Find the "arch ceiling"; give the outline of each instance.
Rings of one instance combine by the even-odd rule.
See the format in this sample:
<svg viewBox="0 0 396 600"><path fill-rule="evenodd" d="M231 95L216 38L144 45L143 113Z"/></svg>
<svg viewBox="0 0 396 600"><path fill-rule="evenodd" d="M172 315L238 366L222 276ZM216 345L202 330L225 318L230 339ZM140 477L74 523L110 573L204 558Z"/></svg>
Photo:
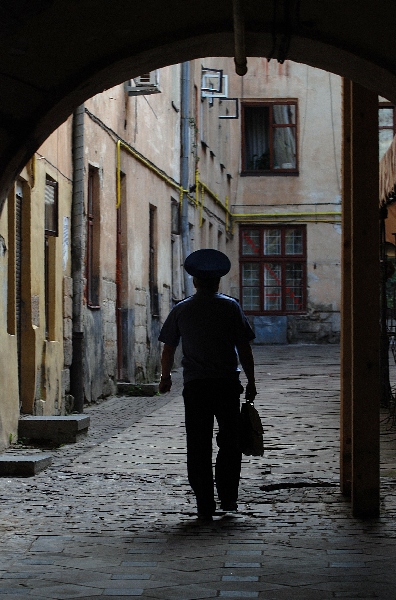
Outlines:
<svg viewBox="0 0 396 600"><path fill-rule="evenodd" d="M232 0L197 0L193 2L176 0L0 0L0 190L3 198L8 187L32 154L53 130L70 115L74 108L92 95L132 77L165 65L206 56L234 56ZM280 60L289 59L328 70L358 82L396 103L396 54L394 43L396 16L396 2L390 0L241 0L244 15L247 56L263 56Z"/></svg>

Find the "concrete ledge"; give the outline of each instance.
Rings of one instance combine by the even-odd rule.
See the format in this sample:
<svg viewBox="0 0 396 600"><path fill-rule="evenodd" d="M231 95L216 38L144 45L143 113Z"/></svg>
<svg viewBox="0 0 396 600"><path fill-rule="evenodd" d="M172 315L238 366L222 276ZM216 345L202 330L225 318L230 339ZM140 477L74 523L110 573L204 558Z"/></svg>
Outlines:
<svg viewBox="0 0 396 600"><path fill-rule="evenodd" d="M2 477L6 476L27 477L34 476L46 468L52 463L52 459L51 455L47 454L15 455L7 455L0 456L0 476Z"/></svg>
<svg viewBox="0 0 396 600"><path fill-rule="evenodd" d="M20 418L18 426L18 438L23 441L57 444L68 443L74 443L83 435L87 433L90 422L90 417L85 415L73 415L71 416L27 416Z"/></svg>

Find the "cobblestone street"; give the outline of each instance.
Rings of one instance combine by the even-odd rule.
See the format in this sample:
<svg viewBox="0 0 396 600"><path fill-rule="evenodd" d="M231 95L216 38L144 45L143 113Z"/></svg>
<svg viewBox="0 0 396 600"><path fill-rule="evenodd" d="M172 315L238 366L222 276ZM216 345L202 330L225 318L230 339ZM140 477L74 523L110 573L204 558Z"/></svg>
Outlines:
<svg viewBox="0 0 396 600"><path fill-rule="evenodd" d="M259 392L256 402L265 430L265 457L243 459L239 512L236 516L216 516L213 522L203 525L195 518L195 503L186 478L181 372L175 373L172 394L150 398L112 398L85 410L92 420L88 436L76 443L52 450L53 464L33 478L0 478L1 518L0 533L0 597L44 599L138 597L146 599L189 600L205 598L262 598L268 600L304 600L396 598L396 429L383 414L382 431L382 511L380 519L362 521L352 518L349 502L339 493L339 347L327 346L270 346L254 348Z"/></svg>

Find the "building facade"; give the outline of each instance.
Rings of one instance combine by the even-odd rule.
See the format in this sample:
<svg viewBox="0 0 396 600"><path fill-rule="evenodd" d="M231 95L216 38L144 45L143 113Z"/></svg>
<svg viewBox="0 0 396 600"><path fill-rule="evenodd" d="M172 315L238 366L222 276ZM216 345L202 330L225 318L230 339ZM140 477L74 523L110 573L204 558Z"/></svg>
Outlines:
<svg viewBox="0 0 396 600"><path fill-rule="evenodd" d="M222 189L222 198L227 198L231 225L228 248L233 267L229 283L231 295L239 298L254 327L257 343L338 342L340 333L341 184L341 82L337 76L290 61L280 64L262 59L249 59L247 75L242 78L235 74L232 59L206 58L194 63L196 85L201 81L199 108L196 113L199 132L199 168L202 175L215 190ZM220 77L224 80L221 90Z"/></svg>
<svg viewBox="0 0 396 600"><path fill-rule="evenodd" d="M72 301L70 243L72 186L72 171L70 147L71 120L68 120L47 140L20 174L9 195L7 205L0 218L0 228L2 275L1 309L3 316L0 327L1 345L0 357L1 385L0 417L1 431L0 445L4 446L16 439L19 413L42 415L65 414L70 384Z"/></svg>
<svg viewBox="0 0 396 600"><path fill-rule="evenodd" d="M183 261L190 252L205 247L217 248L231 257L232 271L221 281L221 291L238 298L252 323L257 343L338 342L340 333L341 167L341 80L332 74L286 60L282 65L258 58L250 59L246 77L236 76L232 59L211 57L168 67L119 84L84 103L65 124L52 135L22 172L0 218L0 261L2 273L0 374L4 383L1 394L1 443L4 447L15 437L19 412L40 415L62 414L117 392L118 382L154 382L160 373L158 332L172 305L193 292L192 279L183 271Z"/></svg>

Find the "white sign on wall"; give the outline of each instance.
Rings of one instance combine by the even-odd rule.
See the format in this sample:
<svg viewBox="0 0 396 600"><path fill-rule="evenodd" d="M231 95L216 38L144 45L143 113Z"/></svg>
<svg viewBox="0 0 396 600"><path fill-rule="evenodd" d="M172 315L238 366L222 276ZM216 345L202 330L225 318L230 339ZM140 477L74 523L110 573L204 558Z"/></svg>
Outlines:
<svg viewBox="0 0 396 600"><path fill-rule="evenodd" d="M67 268L68 261L69 255L69 217L64 217L63 222L63 270L65 271Z"/></svg>

